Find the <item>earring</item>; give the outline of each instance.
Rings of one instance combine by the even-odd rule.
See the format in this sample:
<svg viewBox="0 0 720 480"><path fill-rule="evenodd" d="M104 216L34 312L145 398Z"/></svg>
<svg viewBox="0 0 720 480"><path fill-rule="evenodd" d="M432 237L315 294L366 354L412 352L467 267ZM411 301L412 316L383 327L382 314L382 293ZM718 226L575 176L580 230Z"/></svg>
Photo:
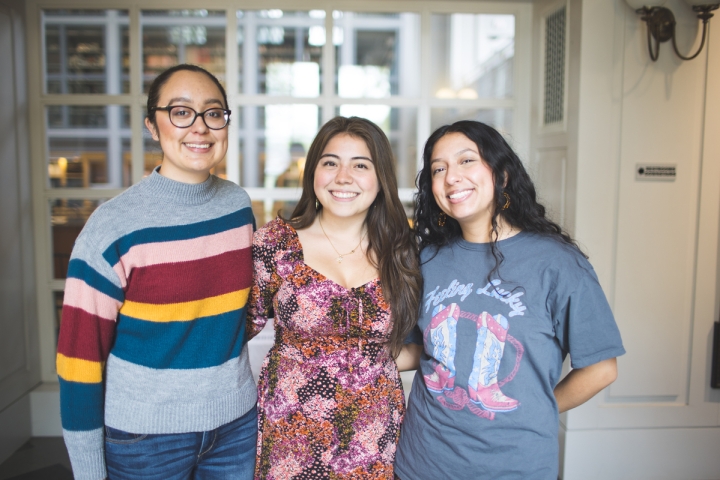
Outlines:
<svg viewBox="0 0 720 480"><path fill-rule="evenodd" d="M509 208L510 204L510 197L508 193L504 192L503 191L503 196L504 196L506 201L502 208L502 210L505 210Z"/></svg>
<svg viewBox="0 0 720 480"><path fill-rule="evenodd" d="M316 197L315 204L316 211L319 210L320 205L318 200Z"/></svg>
<svg viewBox="0 0 720 480"><path fill-rule="evenodd" d="M441 212L438 217L437 223L439 227L444 227L446 222L447 217L445 213L443 212Z"/></svg>

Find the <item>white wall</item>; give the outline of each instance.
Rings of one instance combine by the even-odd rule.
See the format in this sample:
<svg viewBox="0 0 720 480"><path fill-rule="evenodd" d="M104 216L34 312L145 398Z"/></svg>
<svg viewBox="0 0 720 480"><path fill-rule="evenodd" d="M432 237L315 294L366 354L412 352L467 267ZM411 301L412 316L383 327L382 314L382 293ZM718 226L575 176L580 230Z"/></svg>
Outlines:
<svg viewBox="0 0 720 480"><path fill-rule="evenodd" d="M30 403L27 393L40 379L37 335L37 321L35 313L35 282L33 270L31 203L27 124L27 98L26 94L23 9L20 1L0 0L0 57L3 61L3 68L0 72L0 163L1 172L0 179L0 224L4 227L0 231L0 463L30 437Z"/></svg>
<svg viewBox="0 0 720 480"><path fill-rule="evenodd" d="M720 84L720 35L711 36L708 47L694 61L684 62L673 55L671 44L662 44L659 61L651 63L647 51L645 25L623 0L569 0L572 28L580 34L577 86L577 134L568 136L569 164L576 165L577 172L567 178L575 192L574 232L589 254L612 304L628 353L619 359L619 379L595 399L565 416L564 478L703 479L720 478L720 391L709 388L710 362L710 337L717 314L718 268L718 229L720 225L720 99L716 86ZM697 22L687 3L671 0L665 4L676 14L679 49L688 53L698 32ZM678 178L673 182L644 182L634 179L637 163L676 164Z"/></svg>

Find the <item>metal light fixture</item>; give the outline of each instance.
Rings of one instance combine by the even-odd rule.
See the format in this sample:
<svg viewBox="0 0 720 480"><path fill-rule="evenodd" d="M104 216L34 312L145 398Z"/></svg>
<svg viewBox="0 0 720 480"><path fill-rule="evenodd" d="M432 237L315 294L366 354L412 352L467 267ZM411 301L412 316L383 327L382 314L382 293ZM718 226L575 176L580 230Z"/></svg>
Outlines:
<svg viewBox="0 0 720 480"><path fill-rule="evenodd" d="M697 18L702 21L702 40L697 52L689 56L685 56L678 51L675 36L676 21L672 11L662 6L666 0L626 0L627 4L636 11L647 24L647 38L649 54L652 61L657 61L659 53L660 44L672 39L672 45L677 56L684 60L691 60L698 56L704 46L706 39L708 22L713 15L712 11L720 8L720 0L685 0L697 14Z"/></svg>

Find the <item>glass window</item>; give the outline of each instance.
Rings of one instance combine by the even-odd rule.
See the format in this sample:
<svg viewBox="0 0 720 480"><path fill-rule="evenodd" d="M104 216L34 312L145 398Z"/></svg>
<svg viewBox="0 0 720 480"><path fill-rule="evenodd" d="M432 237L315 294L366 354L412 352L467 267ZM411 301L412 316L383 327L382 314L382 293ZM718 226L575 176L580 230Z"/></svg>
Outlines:
<svg viewBox="0 0 720 480"><path fill-rule="evenodd" d="M156 17L166 20L170 17L174 19L190 19L192 23L200 19L213 19L218 20L224 24L225 22L225 12L220 10L193 9L159 10L146 10L142 11L142 16L147 18Z"/></svg>
<svg viewBox="0 0 720 480"><path fill-rule="evenodd" d="M486 109L464 108L454 108L433 108L431 111L431 127L433 131L441 126L453 123L460 120L476 120L487 124L491 126L507 137L513 135L513 109Z"/></svg>
<svg viewBox="0 0 720 480"><path fill-rule="evenodd" d="M143 129L143 148L144 152L143 163L144 166L143 171L143 177L151 174L154 168L161 164L163 156L159 142L155 141L147 129Z"/></svg>
<svg viewBox="0 0 720 480"><path fill-rule="evenodd" d="M298 104L243 107L243 121L239 131L241 143L241 159L248 159L242 163L242 185L248 187L298 187L301 176L301 170L307 151L321 124L320 109L317 105Z"/></svg>
<svg viewBox="0 0 720 480"><path fill-rule="evenodd" d="M386 14L345 12L335 11L333 37L336 55L336 82L338 95L342 97L355 98L383 98L393 95L411 96L419 93L419 71L420 15L412 13Z"/></svg>
<svg viewBox="0 0 720 480"><path fill-rule="evenodd" d="M322 47L325 42L324 11L287 11L274 9L267 10L238 12L238 34L240 69L240 90L247 94L285 95L299 97L317 97L321 90L321 65ZM246 41L246 36L250 36L250 41Z"/></svg>
<svg viewBox="0 0 720 480"><path fill-rule="evenodd" d="M60 291L54 291L53 294L53 304L55 316L55 343L57 344L61 322L63 301L64 299L64 292Z"/></svg>
<svg viewBox="0 0 720 480"><path fill-rule="evenodd" d="M131 186L131 177L130 129L122 124L129 118L129 107L115 105L109 106L84 106L63 105L46 107L48 154L48 176L51 188L118 188Z"/></svg>
<svg viewBox="0 0 720 480"><path fill-rule="evenodd" d="M65 18L74 16L81 17L97 17L96 20L102 20L105 16L107 11L100 9L45 9L43 12L45 18ZM118 11L120 16L127 17L128 13L127 10Z"/></svg>
<svg viewBox="0 0 720 480"><path fill-rule="evenodd" d="M432 91L435 97L468 99L485 98L505 98L513 96L513 78L515 19L514 15L462 14L438 15L431 16L431 44L430 61L433 66Z"/></svg>
<svg viewBox="0 0 720 480"><path fill-rule="evenodd" d="M170 67L182 63L188 63L201 66L214 74L223 84L225 77L225 13L221 11L197 10L141 11L143 66L143 87L145 93L158 74Z"/></svg>
<svg viewBox="0 0 720 480"><path fill-rule="evenodd" d="M126 10L43 10L46 92L52 94L120 94L129 92L129 48L128 19Z"/></svg>
<svg viewBox="0 0 720 480"><path fill-rule="evenodd" d="M76 239L89 217L98 206L106 200L70 199L58 199L50 201L52 240L53 272L53 278L58 279L66 278L71 252Z"/></svg>
<svg viewBox="0 0 720 480"><path fill-rule="evenodd" d="M412 200L422 141L434 128L462 119L475 119L490 124L509 137L515 133L514 51L515 15L481 14L483 2L464 2L472 14L441 14L406 12L357 12L352 8L369 8L367 2L341 2L321 10L281 9L256 7L240 10L242 2L212 2L215 9L168 8L170 1L146 0L139 4L139 23L133 23L128 10L53 8L63 3L47 1L37 21L41 41L29 44L29 58L42 58L43 77L41 91L29 93L39 98L41 111L31 111L31 120L45 127L43 143L46 166L46 189L33 193L49 206L50 214L35 232L41 240L49 231L52 238L39 244L53 245L49 278L41 279L40 297L54 298L59 326L63 281L67 267L73 243L91 212L114 193L133 184L132 173L148 175L162 162L163 152L144 126L134 125L130 113L144 100L126 95L112 101L120 105L99 104L98 95L130 94L130 78L145 92L159 73L182 62L204 66L226 84L230 67L236 70L237 84L228 86L231 115L228 156L211 172L248 188L257 225L262 226L279 214L290 218L299 198L308 149L324 120L336 115L365 117L377 124L388 136L396 164L399 192L408 217L412 215ZM421 17L429 22L428 41L421 41ZM228 40L236 43L238 52L226 62ZM421 60L431 65L428 78L421 77ZM228 15L233 15L234 31L228 39ZM525 16L528 11L515 5L507 9ZM130 38L139 40L139 50L129 50ZM79 6L93 4L83 0L64 3ZM72 199L60 199L62 188ZM422 8L439 6L439 0ZM421 8L405 1L409 9Z"/></svg>

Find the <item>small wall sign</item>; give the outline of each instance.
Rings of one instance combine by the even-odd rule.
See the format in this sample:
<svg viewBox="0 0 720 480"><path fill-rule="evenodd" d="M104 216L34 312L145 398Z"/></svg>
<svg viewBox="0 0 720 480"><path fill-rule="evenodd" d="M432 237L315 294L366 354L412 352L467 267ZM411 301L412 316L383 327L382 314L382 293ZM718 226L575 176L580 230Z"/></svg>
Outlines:
<svg viewBox="0 0 720 480"><path fill-rule="evenodd" d="M662 165L640 164L636 164L635 175L635 180L646 181L660 181L671 182L676 180L676 165Z"/></svg>

